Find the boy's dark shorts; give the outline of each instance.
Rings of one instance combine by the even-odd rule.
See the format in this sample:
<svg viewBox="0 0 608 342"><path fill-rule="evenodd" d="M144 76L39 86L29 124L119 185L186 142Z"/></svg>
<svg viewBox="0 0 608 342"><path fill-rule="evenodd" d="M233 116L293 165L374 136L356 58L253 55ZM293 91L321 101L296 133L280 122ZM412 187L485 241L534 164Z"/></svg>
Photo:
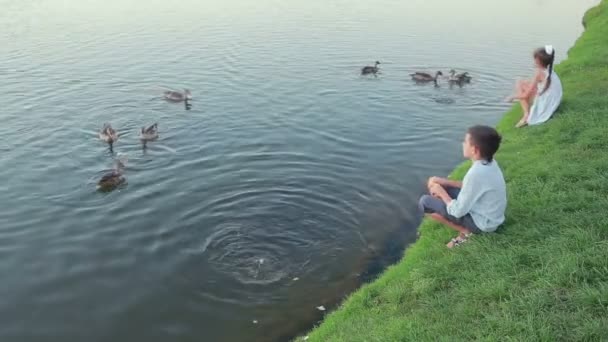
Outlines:
<svg viewBox="0 0 608 342"><path fill-rule="evenodd" d="M466 228L473 233L478 234L482 232L475 224L470 214L467 214L459 219L447 213L447 206L444 201L435 197L428 195L424 195L420 198L419 205L420 209L425 213L437 213L449 221L455 224ZM444 187L444 188L451 198L456 199L460 191L460 188L448 187Z"/></svg>

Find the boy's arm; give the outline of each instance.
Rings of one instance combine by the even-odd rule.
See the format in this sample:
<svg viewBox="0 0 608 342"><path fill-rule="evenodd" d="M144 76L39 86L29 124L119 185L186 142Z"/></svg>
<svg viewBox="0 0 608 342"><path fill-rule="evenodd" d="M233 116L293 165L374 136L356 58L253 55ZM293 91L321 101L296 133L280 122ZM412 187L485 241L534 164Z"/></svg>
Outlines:
<svg viewBox="0 0 608 342"><path fill-rule="evenodd" d="M451 200L449 202L444 199L447 205L447 212L452 216L459 218L464 216L469 213L474 204L477 200L480 194L480 190L477 185L474 179L471 179L466 185L462 187L457 199Z"/></svg>
<svg viewBox="0 0 608 342"><path fill-rule="evenodd" d="M454 201L455 201L447 192L443 186L438 183L437 183L432 186L430 190L431 194L432 195L442 200L447 205L448 205ZM459 199L461 195L459 193ZM461 189L461 193L462 195L462 191Z"/></svg>
<svg viewBox="0 0 608 342"><path fill-rule="evenodd" d="M434 196L439 198L445 202L447 204L449 204L452 200L452 199L444 188L443 186L438 183L435 183L430 189L430 194Z"/></svg>
<svg viewBox="0 0 608 342"><path fill-rule="evenodd" d="M445 185L448 186L456 188L462 188L462 183L461 181L457 181L446 179L445 181Z"/></svg>
<svg viewBox="0 0 608 342"><path fill-rule="evenodd" d="M460 181L456 181L445 178L437 177L432 177L430 181L433 183L435 183L439 184L443 186L446 186L458 188L462 188L462 182Z"/></svg>

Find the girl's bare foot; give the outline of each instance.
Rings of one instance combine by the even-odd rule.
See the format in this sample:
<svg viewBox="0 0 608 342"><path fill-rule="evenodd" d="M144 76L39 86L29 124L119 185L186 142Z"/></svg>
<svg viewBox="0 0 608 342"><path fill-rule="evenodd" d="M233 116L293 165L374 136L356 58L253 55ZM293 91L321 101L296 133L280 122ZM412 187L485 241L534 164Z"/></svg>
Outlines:
<svg viewBox="0 0 608 342"><path fill-rule="evenodd" d="M526 120L522 118L516 125L515 127L517 128L521 128L527 125L527 124Z"/></svg>

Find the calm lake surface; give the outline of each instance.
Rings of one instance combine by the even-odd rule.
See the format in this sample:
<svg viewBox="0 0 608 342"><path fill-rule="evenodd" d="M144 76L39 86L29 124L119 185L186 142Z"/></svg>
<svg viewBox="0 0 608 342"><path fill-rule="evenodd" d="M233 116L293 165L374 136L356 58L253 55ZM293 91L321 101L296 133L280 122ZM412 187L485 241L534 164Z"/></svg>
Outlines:
<svg viewBox="0 0 608 342"><path fill-rule="evenodd" d="M535 0L495 1L471 0L348 1L236 1L0 0L0 98L2 123L0 127L0 334L0 341L284 341L308 329L325 315L315 307L334 308L344 296L400 257L405 247L416 239L416 202L429 175L445 175L461 160L460 143L465 127L477 123L495 125L509 106L501 101L510 93L514 78L531 74L533 48L553 43L561 60L580 33L582 13L596 0ZM451 70L470 71L474 82L464 88L413 84L407 74L417 71ZM127 185L107 194L96 191L96 182L118 154L127 156ZM193 91L192 109L160 99L164 87ZM96 135L104 122L111 122L121 135L112 152ZM137 135L141 125L159 123L160 139L143 149ZM377 78L359 76L360 67L381 60L382 74Z"/></svg>

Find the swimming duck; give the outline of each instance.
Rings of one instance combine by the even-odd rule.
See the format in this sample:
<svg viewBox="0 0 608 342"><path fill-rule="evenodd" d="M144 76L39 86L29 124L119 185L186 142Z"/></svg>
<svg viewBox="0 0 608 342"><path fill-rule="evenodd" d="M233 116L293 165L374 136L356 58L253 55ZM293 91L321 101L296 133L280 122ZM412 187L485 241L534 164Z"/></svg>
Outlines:
<svg viewBox="0 0 608 342"><path fill-rule="evenodd" d="M437 81L438 77L443 75L442 71L437 71L434 77L431 74L422 72L416 72L410 75L414 81L419 82L433 82L437 83Z"/></svg>
<svg viewBox="0 0 608 342"><path fill-rule="evenodd" d="M118 135L116 131L112 128L111 124L107 123L105 123L102 128L102 129L99 133L99 138L107 143L111 145L118 140Z"/></svg>
<svg viewBox="0 0 608 342"><path fill-rule="evenodd" d="M141 128L140 139L141 140L145 142L147 141L151 141L156 140L159 136L158 131L158 127L157 123L154 123L154 124L148 127L143 127Z"/></svg>
<svg viewBox="0 0 608 342"><path fill-rule="evenodd" d="M450 70L449 82L458 83L470 83L472 78L473 77L469 76L468 72L461 73L457 73L453 68L452 70Z"/></svg>
<svg viewBox="0 0 608 342"><path fill-rule="evenodd" d="M410 75L415 82L418 83L424 83L433 82L435 87L439 87L437 80L437 79L444 74L440 71L436 71L435 77L427 73L422 72L418 72L411 74Z"/></svg>
<svg viewBox="0 0 608 342"><path fill-rule="evenodd" d="M375 77L379 71L379 69L378 65L382 64L378 61L376 61L374 65L375 66L366 66L361 69L361 75L366 75L373 74Z"/></svg>
<svg viewBox="0 0 608 342"><path fill-rule="evenodd" d="M176 91L164 91L163 96L166 100L176 102L187 101L192 99L192 96L190 90L186 89L185 88L183 93Z"/></svg>
<svg viewBox="0 0 608 342"><path fill-rule="evenodd" d="M122 184L126 181L125 177L123 175L123 171L125 166L126 160L117 160L114 169L104 174L98 182L97 185L97 189L103 191L110 191L114 189Z"/></svg>

